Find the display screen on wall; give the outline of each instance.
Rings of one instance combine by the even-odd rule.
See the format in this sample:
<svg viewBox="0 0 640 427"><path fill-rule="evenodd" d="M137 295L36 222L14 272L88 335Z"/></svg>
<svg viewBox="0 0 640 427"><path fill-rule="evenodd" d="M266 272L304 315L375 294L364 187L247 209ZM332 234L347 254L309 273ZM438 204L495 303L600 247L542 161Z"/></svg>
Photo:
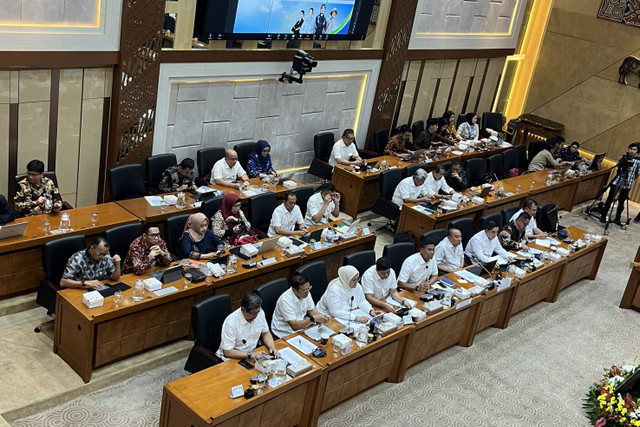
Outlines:
<svg viewBox="0 0 640 427"><path fill-rule="evenodd" d="M206 5L206 15L202 21L202 30L196 29L197 36L203 40L364 40L373 8L374 0L330 0L326 1L292 0L207 0ZM196 28L199 20L196 16ZM200 12L205 8L200 7Z"/></svg>

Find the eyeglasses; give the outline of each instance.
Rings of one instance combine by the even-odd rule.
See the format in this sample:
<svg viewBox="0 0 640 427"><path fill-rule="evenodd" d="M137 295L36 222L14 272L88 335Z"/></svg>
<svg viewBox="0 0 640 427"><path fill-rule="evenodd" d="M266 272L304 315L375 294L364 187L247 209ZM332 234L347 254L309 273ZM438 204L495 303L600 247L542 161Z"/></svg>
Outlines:
<svg viewBox="0 0 640 427"><path fill-rule="evenodd" d="M104 257L108 255L110 253L108 252L102 253L98 251L96 251L97 256L100 257Z"/></svg>
<svg viewBox="0 0 640 427"><path fill-rule="evenodd" d="M233 161L237 161L238 159L238 157L232 157L234 158L230 157L226 157L228 160Z"/></svg>
<svg viewBox="0 0 640 427"><path fill-rule="evenodd" d="M248 311L243 308L244 311L250 316L256 316L260 314L261 308L256 309L251 311Z"/></svg>
<svg viewBox="0 0 640 427"><path fill-rule="evenodd" d="M155 233L153 234L147 234L147 236L153 239L159 238L160 237L160 233Z"/></svg>
<svg viewBox="0 0 640 427"><path fill-rule="evenodd" d="M299 289L300 292L307 293L312 289L312 286L307 287L309 288L303 289Z"/></svg>

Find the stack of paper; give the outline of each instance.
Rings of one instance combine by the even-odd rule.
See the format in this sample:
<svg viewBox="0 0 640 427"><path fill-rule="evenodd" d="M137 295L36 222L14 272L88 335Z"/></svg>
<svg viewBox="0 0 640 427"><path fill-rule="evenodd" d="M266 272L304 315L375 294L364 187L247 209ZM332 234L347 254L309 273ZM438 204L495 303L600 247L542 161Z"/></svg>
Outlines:
<svg viewBox="0 0 640 427"><path fill-rule="evenodd" d="M305 338L300 336L296 336L286 340L287 343L295 348L304 354L310 354L317 346Z"/></svg>

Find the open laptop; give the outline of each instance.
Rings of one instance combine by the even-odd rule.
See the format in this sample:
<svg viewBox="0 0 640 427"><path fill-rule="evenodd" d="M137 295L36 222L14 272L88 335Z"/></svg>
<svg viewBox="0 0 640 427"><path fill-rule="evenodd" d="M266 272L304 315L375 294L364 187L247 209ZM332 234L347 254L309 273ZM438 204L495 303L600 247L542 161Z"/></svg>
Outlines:
<svg viewBox="0 0 640 427"><path fill-rule="evenodd" d="M277 184L280 185L282 185L282 183L293 178L294 174L295 173L289 173L287 174L279 175Z"/></svg>
<svg viewBox="0 0 640 427"><path fill-rule="evenodd" d="M290 238L293 244L297 246L299 246L303 244L304 243L309 243L311 239L315 240L316 242L321 240L321 236L324 229L325 228L321 228L321 229L316 230L307 235L303 236L299 238L292 237Z"/></svg>
<svg viewBox="0 0 640 427"><path fill-rule="evenodd" d="M366 169L375 168L378 163L378 161L376 160L369 162L366 163L365 168Z"/></svg>
<svg viewBox="0 0 640 427"><path fill-rule="evenodd" d="M588 167L589 170L595 171L599 171L601 168L602 162L605 157L606 153L607 152L602 152L604 153L599 153L595 154L591 162Z"/></svg>
<svg viewBox="0 0 640 427"><path fill-rule="evenodd" d="M165 284L181 279L183 269L182 265L175 265L177 266L170 267L164 270L157 271L150 274L153 277Z"/></svg>
<svg viewBox="0 0 640 427"><path fill-rule="evenodd" d="M468 271L478 276L485 277L485 278L490 276L489 275L485 269L489 271L490 272L492 272L497 262L497 256L496 258L486 263L481 263L482 265L478 265L470 268L469 267ZM485 268L481 268L483 264Z"/></svg>
<svg viewBox="0 0 640 427"><path fill-rule="evenodd" d="M29 222L18 222L20 223L11 224L2 226L2 229L0 229L0 240L15 237L19 237L25 234L26 229Z"/></svg>
<svg viewBox="0 0 640 427"><path fill-rule="evenodd" d="M259 248L258 249L258 254L262 253L267 252L276 248L279 238L280 237L275 237L273 238L267 239L261 242L261 244ZM256 246L255 243L254 246Z"/></svg>
<svg viewBox="0 0 640 427"><path fill-rule="evenodd" d="M429 150L425 149L419 149L417 150L416 150L409 156L407 161L413 161L420 160L424 157L425 153L426 152Z"/></svg>

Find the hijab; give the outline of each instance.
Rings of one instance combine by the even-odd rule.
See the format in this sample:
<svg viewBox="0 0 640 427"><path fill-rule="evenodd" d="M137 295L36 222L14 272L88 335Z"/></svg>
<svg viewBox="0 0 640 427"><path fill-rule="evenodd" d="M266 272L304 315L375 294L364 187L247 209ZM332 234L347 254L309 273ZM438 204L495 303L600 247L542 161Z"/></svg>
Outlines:
<svg viewBox="0 0 640 427"><path fill-rule="evenodd" d="M269 153L266 157L262 156L262 153L263 149L269 147L270 149L270 144L265 140L258 140L256 146L255 151L254 153L260 166L266 167L269 163L271 159Z"/></svg>
<svg viewBox="0 0 640 427"><path fill-rule="evenodd" d="M358 270L354 266L348 265L347 266L343 266L338 269L338 278L335 279L330 283L334 283L338 284L351 293L352 289L349 285L349 282L356 276L359 274Z"/></svg>
<svg viewBox="0 0 640 427"><path fill-rule="evenodd" d="M183 232L188 232L192 240L197 243L201 241L205 236L205 234L200 233L200 228L204 223L208 224L209 221L205 214L201 213L197 213L189 216L186 222Z"/></svg>
<svg viewBox="0 0 640 427"><path fill-rule="evenodd" d="M220 207L224 221L230 216L233 215L232 212L233 205L237 203L240 199L240 196L234 193L228 193L224 198L222 202L221 209Z"/></svg>
<svg viewBox="0 0 640 427"><path fill-rule="evenodd" d="M476 116L476 113L472 112L468 113L467 113L465 117L466 117L466 120L469 125L473 126L472 120L474 119L472 118Z"/></svg>

